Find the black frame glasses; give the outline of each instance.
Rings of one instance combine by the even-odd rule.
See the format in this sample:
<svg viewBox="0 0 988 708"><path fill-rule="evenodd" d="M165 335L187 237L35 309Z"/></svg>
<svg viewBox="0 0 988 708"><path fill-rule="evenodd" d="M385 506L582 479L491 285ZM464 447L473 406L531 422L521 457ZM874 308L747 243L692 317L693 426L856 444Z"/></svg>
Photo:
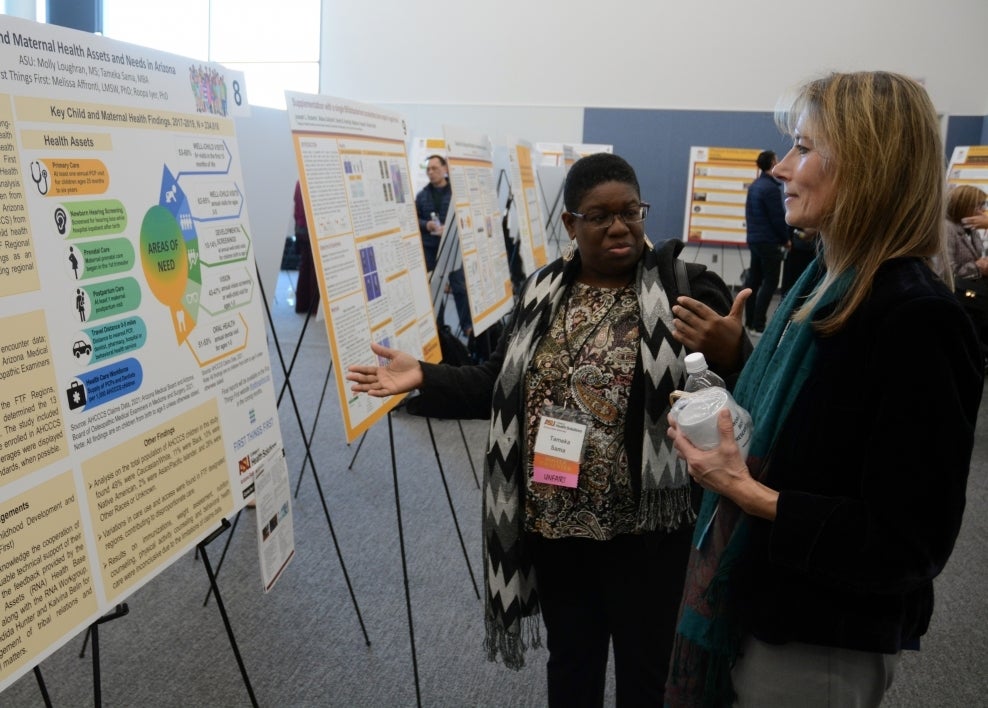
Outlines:
<svg viewBox="0 0 988 708"><path fill-rule="evenodd" d="M607 230L618 218L627 226L642 223L646 218L651 204L641 202L638 206L626 208L621 212L606 212L586 214L575 212L568 212L573 216L585 222L589 228Z"/></svg>

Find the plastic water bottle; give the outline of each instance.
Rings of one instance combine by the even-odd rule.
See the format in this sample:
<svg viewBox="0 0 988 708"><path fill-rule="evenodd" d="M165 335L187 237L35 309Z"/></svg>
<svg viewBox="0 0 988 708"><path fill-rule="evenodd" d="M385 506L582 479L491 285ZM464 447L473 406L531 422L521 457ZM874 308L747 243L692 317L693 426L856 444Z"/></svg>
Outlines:
<svg viewBox="0 0 988 708"><path fill-rule="evenodd" d="M684 388L685 394L672 405L671 413L686 437L697 447L706 450L715 448L720 440L717 418L721 409L726 408L731 412L735 440L744 458L747 453L753 432L751 415L738 405L726 388L724 380L708 368L704 355L700 353L693 353L686 356L685 361L688 376Z"/></svg>
<svg viewBox="0 0 988 708"><path fill-rule="evenodd" d="M692 393L705 388L716 387L727 388L724 380L718 375L709 369L704 355L698 351L685 356L687 377L684 388L685 392Z"/></svg>

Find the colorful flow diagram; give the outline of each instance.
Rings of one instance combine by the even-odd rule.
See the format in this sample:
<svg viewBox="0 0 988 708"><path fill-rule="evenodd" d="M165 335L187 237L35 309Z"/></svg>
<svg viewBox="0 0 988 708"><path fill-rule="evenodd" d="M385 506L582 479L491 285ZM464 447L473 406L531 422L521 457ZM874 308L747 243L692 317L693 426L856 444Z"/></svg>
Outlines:
<svg viewBox="0 0 988 708"><path fill-rule="evenodd" d="M148 286L155 298L170 310L177 341L189 345L201 366L241 350L246 344L246 320L237 312L253 297L255 281L249 265L250 240L243 224L244 202L240 186L229 177L232 155L224 141L190 138L178 146L178 171L174 172L166 165L163 170L158 204L148 210L141 224L140 235L141 262ZM194 330L204 312L210 316L209 331Z"/></svg>

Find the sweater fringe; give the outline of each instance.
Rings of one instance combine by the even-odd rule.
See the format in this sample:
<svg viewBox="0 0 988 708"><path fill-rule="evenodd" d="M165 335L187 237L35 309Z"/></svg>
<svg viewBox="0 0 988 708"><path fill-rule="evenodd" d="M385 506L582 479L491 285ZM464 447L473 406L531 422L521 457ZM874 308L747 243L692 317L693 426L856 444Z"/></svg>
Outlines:
<svg viewBox="0 0 988 708"><path fill-rule="evenodd" d="M650 530L661 529L668 531L676 530L685 523L692 524L696 518L696 514L692 507L690 489L688 484L683 487L664 489L642 490L638 522L639 528Z"/></svg>
<svg viewBox="0 0 988 708"><path fill-rule="evenodd" d="M521 618L520 625L520 632L510 632L490 617L485 619L485 633L484 646L488 661L496 662L499 653L506 667L515 670L521 670L525 664L524 655L527 648L538 648L542 647L541 634L541 617L537 614Z"/></svg>

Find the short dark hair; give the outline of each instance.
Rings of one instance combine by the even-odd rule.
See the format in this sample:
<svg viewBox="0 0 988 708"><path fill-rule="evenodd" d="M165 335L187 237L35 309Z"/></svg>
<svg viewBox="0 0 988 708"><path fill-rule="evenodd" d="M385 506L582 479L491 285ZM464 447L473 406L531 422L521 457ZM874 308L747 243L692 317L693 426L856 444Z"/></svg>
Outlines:
<svg viewBox="0 0 988 708"><path fill-rule="evenodd" d="M768 172L773 166L776 160L776 153L770 149L760 152L756 159L756 163L759 169L764 172Z"/></svg>
<svg viewBox="0 0 988 708"><path fill-rule="evenodd" d="M427 163L432 159L438 159L443 167L447 166L447 162L445 158L441 155L437 154L432 154L427 157L426 161Z"/></svg>
<svg viewBox="0 0 988 708"><path fill-rule="evenodd" d="M640 187L634 170L628 162L619 156L609 153L594 153L578 160L572 165L566 176L563 195L565 208L571 212L576 211L583 197L592 189L602 183L614 181L631 185L640 197Z"/></svg>

